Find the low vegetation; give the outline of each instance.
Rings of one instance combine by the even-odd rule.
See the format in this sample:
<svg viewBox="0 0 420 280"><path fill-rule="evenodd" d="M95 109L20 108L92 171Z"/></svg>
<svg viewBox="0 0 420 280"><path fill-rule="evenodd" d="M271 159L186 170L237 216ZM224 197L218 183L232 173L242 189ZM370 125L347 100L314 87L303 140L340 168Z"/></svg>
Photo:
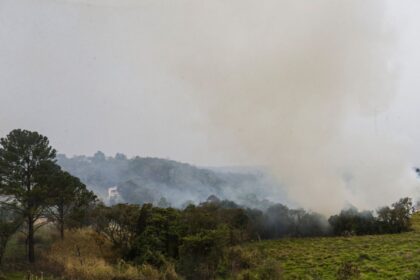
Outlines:
<svg viewBox="0 0 420 280"><path fill-rule="evenodd" d="M107 206L97 200L96 196L77 178L62 170L54 161L55 151L50 145L47 138L35 132L16 130L0 140L0 258L1 278L52 279L84 280L202 279L406 279L417 277L419 272L420 248L419 215L412 216L412 199L404 198L388 207L383 207L374 212L365 211L361 212L354 208L346 209L328 219L320 214L299 209L292 209L280 204L273 204L264 211L242 207L231 201L220 200L214 195L198 205L191 204L183 208L160 207L150 204L118 204Z"/></svg>
<svg viewBox="0 0 420 280"><path fill-rule="evenodd" d="M335 237L295 238L250 243L242 247L247 254L258 252L263 258L272 259L281 267L283 279L413 279L417 279L420 271L420 214L414 214L412 219L414 231L397 234Z"/></svg>
<svg viewBox="0 0 420 280"><path fill-rule="evenodd" d="M414 231L397 234L354 236L350 235L342 236L307 237L303 238L290 237L274 240L258 241L258 233L242 208L223 208L219 204L206 202L199 206L191 206L183 210L157 208L149 204L141 206L132 205L98 206L95 211L92 226L66 230L65 239L61 240L59 232L53 225L42 228L37 237L38 260L36 265L29 266L25 265L25 235L17 233L9 244L5 257L5 271L31 271L32 275L57 276L69 279L105 280L126 279L308 279L410 279L419 271L420 232ZM414 229L420 229L420 215L416 214L411 218Z"/></svg>

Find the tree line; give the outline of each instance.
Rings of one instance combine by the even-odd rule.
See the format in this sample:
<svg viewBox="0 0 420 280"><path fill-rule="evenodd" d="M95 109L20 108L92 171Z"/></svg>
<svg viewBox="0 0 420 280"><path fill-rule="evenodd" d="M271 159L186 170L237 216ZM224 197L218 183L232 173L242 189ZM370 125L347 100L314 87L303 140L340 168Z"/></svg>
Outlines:
<svg viewBox="0 0 420 280"><path fill-rule="evenodd" d="M256 209L245 209L230 201L220 201L211 197L205 202L198 205L190 205L184 209L164 208L156 207L151 204L136 205L128 204L119 204L112 206L98 205L94 212L92 220L92 226L99 235L103 236L113 243L114 248L125 261L136 264L150 264L157 268L162 267L169 262L176 264L177 271L187 279L210 279L227 277L230 269L226 262L228 258L226 249L250 241L257 241L263 239L275 239L285 237L300 237L397 233L410 230L411 200L406 198L395 203L390 207L380 208L378 216L373 216L371 212L360 212L353 208L342 211L339 215L331 216L328 220L320 214L308 212L302 209L292 209L280 204L274 205L264 212Z"/></svg>
<svg viewBox="0 0 420 280"><path fill-rule="evenodd" d="M410 230L411 226L411 222L410 218L414 210L413 207L411 198L402 198L397 202L393 203L390 208L389 206L383 207L377 210L377 215L374 215L373 211L359 211L355 208L351 208L341 211L338 215L330 216L329 221L333 235L363 235L374 234L399 233Z"/></svg>
<svg viewBox="0 0 420 280"><path fill-rule="evenodd" d="M55 162L56 151L51 147L47 138L37 133L24 130L14 130L0 140L0 261L8 240L19 228L25 233L29 263L35 261L35 242L34 235L39 228L48 223L55 224L63 240L67 229L88 227L94 230L98 235L112 243L114 249L123 260L135 264L149 264L159 268L169 262L176 264L177 270L188 279L206 279L222 275L227 272L225 249L248 241L289 237L300 237L342 235L355 235L389 233L397 233L409 230L412 211L412 199L404 198L389 207L384 207L378 210L376 215L370 211L359 211L354 208L344 210L328 219L322 215L302 209L292 209L280 204L271 205L266 211L241 207L234 202L220 199L211 195L207 201L197 205L192 204L183 209L157 207L151 204L121 204L107 206L100 202L93 193L87 190L85 185L77 178L62 170Z"/></svg>

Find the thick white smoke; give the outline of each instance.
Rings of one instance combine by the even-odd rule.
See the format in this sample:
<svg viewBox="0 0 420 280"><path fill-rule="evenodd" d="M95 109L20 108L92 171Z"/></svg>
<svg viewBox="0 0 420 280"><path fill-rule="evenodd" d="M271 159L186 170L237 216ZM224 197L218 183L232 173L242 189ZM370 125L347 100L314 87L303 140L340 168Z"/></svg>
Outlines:
<svg viewBox="0 0 420 280"><path fill-rule="evenodd" d="M99 149L112 153L122 151L132 155L138 154L157 155L202 164L236 163L266 165L287 190L290 196L302 206L326 213L338 210L348 203L371 209L405 196L417 197L418 184L412 169L416 157L420 159L420 130L415 128L420 100L416 91L419 87L420 43L417 1L355 0L175 0L68 0L56 1L34 0L1 0L0 5L0 83L2 87L0 109L0 131L4 135L13 128L22 127L39 131L48 136L62 153L90 153ZM395 60L395 44L401 42L402 49ZM22 114L18 114L11 104L18 104ZM406 68L400 69L399 59L404 61ZM400 21L401 26L394 28L395 21Z"/></svg>
<svg viewBox="0 0 420 280"><path fill-rule="evenodd" d="M385 113L392 104L397 78L393 65L393 51L395 36L390 25L384 21L386 8L382 1L272 1L256 4L249 2L237 3L237 13L232 13L233 23L226 26L225 41L213 41L208 45L202 45L202 57L191 59L181 66L184 77L194 85L195 96L199 96L202 106L210 114L214 131L222 138L228 135L241 147L239 151L248 155L259 163L266 164L288 190L290 197L303 206L326 213L338 210L349 203L362 208L374 208L407 195L414 196L419 188L404 143L396 136L375 127L375 121Z"/></svg>

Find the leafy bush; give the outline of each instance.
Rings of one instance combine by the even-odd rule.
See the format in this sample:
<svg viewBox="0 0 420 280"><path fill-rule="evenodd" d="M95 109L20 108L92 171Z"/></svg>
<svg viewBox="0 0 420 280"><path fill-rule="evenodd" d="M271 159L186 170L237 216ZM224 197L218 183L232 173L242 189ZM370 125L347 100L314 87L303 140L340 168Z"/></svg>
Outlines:
<svg viewBox="0 0 420 280"><path fill-rule="evenodd" d="M70 279L99 280L116 280L175 279L179 278L176 273L173 266L169 265L159 270L147 264L139 266L135 266L120 260L117 264L112 262L119 257L114 253L112 243L102 239L101 236L91 230L85 229L83 230L76 230L63 241L58 241L53 244L50 250L44 257L46 263L43 267L61 267L60 276L64 276Z"/></svg>
<svg viewBox="0 0 420 280"><path fill-rule="evenodd" d="M355 263L347 261L346 261L342 263L337 272L337 279L340 280L345 280L358 279L360 275L360 271L358 267Z"/></svg>
<svg viewBox="0 0 420 280"><path fill-rule="evenodd" d="M392 207L384 207L378 210L378 221L381 233L398 233L410 230L411 226L410 218L412 213L412 200L409 198L402 198L397 202L392 204Z"/></svg>
<svg viewBox="0 0 420 280"><path fill-rule="evenodd" d="M333 230L333 234L336 235L348 236L355 235L374 234L379 232L379 227L377 219L373 215L372 211L364 211L360 212L355 208L349 208L341 211L339 215L334 215L329 218L329 222Z"/></svg>
<svg viewBox="0 0 420 280"><path fill-rule="evenodd" d="M267 279L278 280L282 279L282 269L278 262L271 258L268 258L264 260L264 262L258 267L257 271L259 279Z"/></svg>
<svg viewBox="0 0 420 280"><path fill-rule="evenodd" d="M217 269L223 257L224 249L228 242L229 235L227 227L221 227L214 230L207 230L207 231L184 237L180 250L180 256L179 263L180 271L189 279L212 279L216 276Z"/></svg>
<svg viewBox="0 0 420 280"><path fill-rule="evenodd" d="M412 278L412 280L420 280L420 271L416 271Z"/></svg>
<svg viewBox="0 0 420 280"><path fill-rule="evenodd" d="M377 211L377 217L374 216L372 211L365 211L359 212L356 208L351 208L346 210L342 210L339 215L330 216L329 221L335 235L361 235L387 233L398 233L408 231L411 229L411 225L410 218L412 214L412 202L410 198L402 198L398 202L393 203L391 207L386 206L381 208Z"/></svg>
<svg viewBox="0 0 420 280"><path fill-rule="evenodd" d="M267 211L263 214L259 229L260 235L263 239L272 239L290 236L298 237L319 236L327 235L329 231L329 224L325 217L319 214L306 211L302 209L291 209L281 204L275 204L267 209Z"/></svg>

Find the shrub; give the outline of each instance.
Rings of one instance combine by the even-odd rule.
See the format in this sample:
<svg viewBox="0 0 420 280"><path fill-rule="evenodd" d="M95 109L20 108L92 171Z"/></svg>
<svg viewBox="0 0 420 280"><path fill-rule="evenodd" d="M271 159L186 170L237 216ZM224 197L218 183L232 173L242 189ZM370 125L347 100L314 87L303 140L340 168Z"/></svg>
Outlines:
<svg viewBox="0 0 420 280"><path fill-rule="evenodd" d="M225 227L221 227L215 230L209 230L196 234L187 236L181 241L183 242L180 248L179 268L188 279L213 279L222 260L224 253L224 249L228 242L229 236L229 230Z"/></svg>
<svg viewBox="0 0 420 280"><path fill-rule="evenodd" d="M413 276L412 280L420 280L420 271L416 271L414 275Z"/></svg>
<svg viewBox="0 0 420 280"><path fill-rule="evenodd" d="M360 271L358 267L355 263L347 261L346 261L342 263L337 272L337 279L339 280L343 280L358 279L360 275Z"/></svg>
<svg viewBox="0 0 420 280"><path fill-rule="evenodd" d="M257 265L256 263L260 256L258 255L257 251L253 250L249 251L244 250L242 247L237 246L228 249L225 254L226 258L225 259L225 265L227 270L232 274L236 274L243 270L249 269Z"/></svg>
<svg viewBox="0 0 420 280"><path fill-rule="evenodd" d="M271 258L267 258L258 268L257 271L258 275L258 279L265 279L278 280L282 279L282 271L281 267L277 261Z"/></svg>
<svg viewBox="0 0 420 280"><path fill-rule="evenodd" d="M222 278L251 280L252 279L269 279L271 280L282 279L282 269L278 261L269 257L267 259L267 255L264 251L253 249L255 250L246 250L241 247L237 246L227 249L225 253L223 267L225 273L218 275ZM221 272L219 267L219 273Z"/></svg>
<svg viewBox="0 0 420 280"><path fill-rule="evenodd" d="M44 259L50 267L62 267L60 275L70 279L99 280L144 280L148 279L152 280L165 279L170 280L178 278L173 267L169 265L162 268L161 271L149 265L134 266L121 260L117 263L112 262L119 258L113 252L113 246L108 240L104 239L94 231L87 229L77 230L68 235L64 241L58 241L53 244L48 252L44 255Z"/></svg>

